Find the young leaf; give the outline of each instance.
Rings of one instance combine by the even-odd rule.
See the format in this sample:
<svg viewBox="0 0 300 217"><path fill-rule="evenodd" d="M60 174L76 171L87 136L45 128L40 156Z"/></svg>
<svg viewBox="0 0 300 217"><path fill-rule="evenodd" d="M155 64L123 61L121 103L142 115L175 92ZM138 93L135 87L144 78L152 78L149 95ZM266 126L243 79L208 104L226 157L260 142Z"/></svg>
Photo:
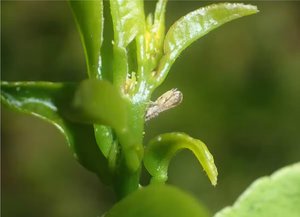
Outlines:
<svg viewBox="0 0 300 217"><path fill-rule="evenodd" d="M113 23L114 31L114 43L119 47L125 48L136 36L136 35L144 30L144 19L145 21L144 14L143 1L139 0L110 0L110 4Z"/></svg>
<svg viewBox="0 0 300 217"><path fill-rule="evenodd" d="M164 183L168 177L167 173L169 164L171 160L178 151L182 149L188 149L192 151L199 161L207 174L212 184L212 185L216 185L218 172L216 167L214 163L213 157L206 147L204 143L189 136L183 133L167 133L158 136L150 141L145 151L144 164L149 173L153 176L152 182L160 182Z"/></svg>
<svg viewBox="0 0 300 217"><path fill-rule="evenodd" d="M161 84L165 78L171 66L182 51L192 43L214 29L232 20L245 16L257 13L258 11L256 6L240 4L236 3L222 3L218 4L215 4L201 8L190 13L181 18L172 25L166 35L164 42L164 55L160 61L158 70L156 75L157 85Z"/></svg>
<svg viewBox="0 0 300 217"><path fill-rule="evenodd" d="M144 78L148 80L152 78L148 74L152 72L157 66L157 64L162 55L163 51L163 44L165 33L165 15L167 0L159 0L156 5L154 16L154 20L151 13L147 18L146 29L143 40L138 43L141 48L145 42L145 48L138 49L138 57L141 67L140 71L147 70L148 73L145 74L148 77ZM143 73L139 73L142 77L145 75Z"/></svg>
<svg viewBox="0 0 300 217"><path fill-rule="evenodd" d="M102 0L95 1L77 0L69 0L80 35L82 44L84 49L85 56L89 77L103 79L101 72L101 60L100 51L103 39L103 4Z"/></svg>
<svg viewBox="0 0 300 217"><path fill-rule="evenodd" d="M210 216L207 211L196 199L184 192L172 186L164 185L153 185L138 190L134 192L113 206L113 208L106 213L103 217L165 217L169 216L174 217L206 217Z"/></svg>
<svg viewBox="0 0 300 217"><path fill-rule="evenodd" d="M128 72L128 54L126 49L129 44L133 41L138 34L143 32L145 27L145 19L144 14L143 1L139 0L110 0L110 6L113 24L114 36L114 54L113 77L113 82L117 87L121 87L125 82Z"/></svg>
<svg viewBox="0 0 300 217"><path fill-rule="evenodd" d="M165 29L165 15L167 0L159 0L156 5L154 17L154 22L152 31L156 33L157 35L158 42L157 43L157 48L159 48L162 42L163 42Z"/></svg>
<svg viewBox="0 0 300 217"><path fill-rule="evenodd" d="M75 156L83 166L99 175L104 180L110 177L107 168L107 162L106 160L98 148L93 135L93 129L92 125L72 123L64 118L61 114L62 110L69 104L76 89L77 85L73 83L65 83L37 82L1 82L1 102L5 105L14 110L39 117L47 121L57 127L65 137L69 146L73 151Z"/></svg>
<svg viewBox="0 0 300 217"><path fill-rule="evenodd" d="M224 208L214 216L216 217L280 217L284 216L291 217L299 217L300 211L300 163L296 163L296 164L285 167L279 170L272 175L268 177L263 177L256 180L238 199L233 206Z"/></svg>
<svg viewBox="0 0 300 217"><path fill-rule="evenodd" d="M103 154L106 158L108 158L111 148L113 141L113 133L111 128L107 126L103 125L94 124L95 138L98 145Z"/></svg>
<svg viewBox="0 0 300 217"><path fill-rule="evenodd" d="M150 56L150 58L154 59L155 66L156 66L159 58L161 58L163 51L163 45L165 34L165 16L167 0L159 0L156 5L156 7L154 17L154 22L151 29L151 34L152 34L150 46L151 51Z"/></svg>

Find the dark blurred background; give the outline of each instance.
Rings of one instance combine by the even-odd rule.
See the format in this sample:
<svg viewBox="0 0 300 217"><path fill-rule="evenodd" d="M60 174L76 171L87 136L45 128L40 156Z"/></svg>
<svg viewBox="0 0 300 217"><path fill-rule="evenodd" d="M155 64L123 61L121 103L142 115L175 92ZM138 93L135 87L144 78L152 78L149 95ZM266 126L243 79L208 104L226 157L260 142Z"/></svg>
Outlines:
<svg viewBox="0 0 300 217"><path fill-rule="evenodd" d="M262 1L264 2L247 2L257 5L261 13L234 21L210 33L187 49L174 64L166 81L156 92L154 98L171 88L176 87L184 93L184 101L180 106L147 123L145 141L163 132L182 131L205 142L213 154L219 171L219 184L213 188L191 152L182 151L171 163L169 183L174 184L195 196L214 212L233 202L255 178L269 174L283 166L299 161L300 155L300 2ZM52 126L36 118L12 112L2 107L1 115L2 213L2 217L33 217L37 216L52 217L68 217L97 216L109 208L114 201L112 190L100 183L97 178L79 165L73 158L61 134ZM67 4L62 1L2 1L1 15L2 19L1 32L1 71L2 80L15 81L21 80L78 81L86 77L83 53L79 37ZM167 24L168 28L178 18L193 10L210 3L202 1L171 1L167 8ZM154 7L154 1L145 3L148 12Z"/></svg>

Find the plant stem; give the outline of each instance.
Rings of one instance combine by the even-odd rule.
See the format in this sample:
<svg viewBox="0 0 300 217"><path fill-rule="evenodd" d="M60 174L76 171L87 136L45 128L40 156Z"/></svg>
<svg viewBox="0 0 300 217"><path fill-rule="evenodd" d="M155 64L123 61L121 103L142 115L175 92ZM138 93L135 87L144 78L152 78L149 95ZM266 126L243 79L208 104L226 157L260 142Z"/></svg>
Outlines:
<svg viewBox="0 0 300 217"><path fill-rule="evenodd" d="M120 166L114 180L113 186L118 200L120 200L129 194L135 191L139 186L139 182L141 170L140 168L136 171L133 173L134 172L128 170L124 157L122 157L121 161Z"/></svg>
<svg viewBox="0 0 300 217"><path fill-rule="evenodd" d="M118 199L121 199L130 193L136 190L139 186L140 177L141 169L141 163L143 156L143 141L144 123L144 119L146 107L146 103L135 103L129 102L127 107L128 111L128 128L126 134L120 137L121 148L119 158L118 167L115 174L114 181L114 186L116 194Z"/></svg>

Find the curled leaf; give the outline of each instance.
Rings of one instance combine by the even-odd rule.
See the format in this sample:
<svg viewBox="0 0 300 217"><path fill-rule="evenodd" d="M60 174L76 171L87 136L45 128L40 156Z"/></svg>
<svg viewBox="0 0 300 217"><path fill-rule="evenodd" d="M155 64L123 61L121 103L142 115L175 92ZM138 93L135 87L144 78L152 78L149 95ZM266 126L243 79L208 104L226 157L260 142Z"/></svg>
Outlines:
<svg viewBox="0 0 300 217"><path fill-rule="evenodd" d="M258 11L256 6L240 4L238 3L222 3L218 4L215 4L203 7L188 14L181 18L172 25L166 35L164 42L164 55L160 61L158 70L156 76L157 81L158 85L163 81L167 74L170 68L176 59L184 49L188 47L189 45L209 32L226 23L232 20L245 16L257 13Z"/></svg>
<svg viewBox="0 0 300 217"><path fill-rule="evenodd" d="M216 185L218 172L216 167L214 163L213 157L209 151L204 143L189 136L183 133L167 133L158 136L151 140L147 146L145 153L144 160L144 164L149 173L153 176L152 182L163 182L167 181L168 175L167 176L168 168L169 164L171 160L179 150L188 149L192 151L204 169L208 176L212 184L212 185Z"/></svg>
<svg viewBox="0 0 300 217"><path fill-rule="evenodd" d="M89 170L99 175L104 181L110 178L109 172L107 169L107 162L106 160L98 148L93 135L93 129L92 125L73 123L63 117L62 112L69 104L78 84L72 83L62 83L40 82L1 82L1 103L16 111L36 116L45 120L57 127L64 136L69 146L74 153L74 157L85 167Z"/></svg>

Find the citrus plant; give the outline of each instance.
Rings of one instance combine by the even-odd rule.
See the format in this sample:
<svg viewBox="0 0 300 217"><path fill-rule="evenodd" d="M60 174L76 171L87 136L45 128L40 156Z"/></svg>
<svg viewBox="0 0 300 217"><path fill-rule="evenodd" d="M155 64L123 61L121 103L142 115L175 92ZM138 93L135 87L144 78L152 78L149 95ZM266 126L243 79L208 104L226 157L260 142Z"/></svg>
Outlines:
<svg viewBox="0 0 300 217"><path fill-rule="evenodd" d="M161 112L174 107L182 101L182 93L174 88L152 102L151 95L164 81L174 62L179 56L190 44L223 24L241 17L259 12L255 6L233 3L221 3L203 7L187 14L174 23L166 32L165 23L166 0L158 0L153 14L145 15L143 1L139 0L82 1L78 0L70 0L69 4L74 16L80 35L85 55L87 70L87 79L78 83L66 82L55 83L49 82L1 82L1 102L8 107L17 111L40 117L57 127L65 137L76 159L87 169L95 173L105 183L111 186L115 190L117 197L126 203L131 204L138 203L142 204L141 208L125 216L165 216L167 207L175 207L181 212L168 209L168 213L174 216L202 216L207 216L206 211L196 203L194 199L177 189L163 185L167 180L169 163L176 153L183 149L190 149L197 158L213 186L217 184L217 169L214 163L213 157L206 146L202 141L193 138L184 133L176 132L159 135L151 140L148 144L143 145L144 127L145 122L157 116ZM148 187L141 187L140 178L143 167L147 170L152 177ZM116 206L107 216L121 216L123 204ZM141 213L148 209L150 205L156 204L150 207L153 212ZM167 202L159 205L155 202L163 199Z"/></svg>

